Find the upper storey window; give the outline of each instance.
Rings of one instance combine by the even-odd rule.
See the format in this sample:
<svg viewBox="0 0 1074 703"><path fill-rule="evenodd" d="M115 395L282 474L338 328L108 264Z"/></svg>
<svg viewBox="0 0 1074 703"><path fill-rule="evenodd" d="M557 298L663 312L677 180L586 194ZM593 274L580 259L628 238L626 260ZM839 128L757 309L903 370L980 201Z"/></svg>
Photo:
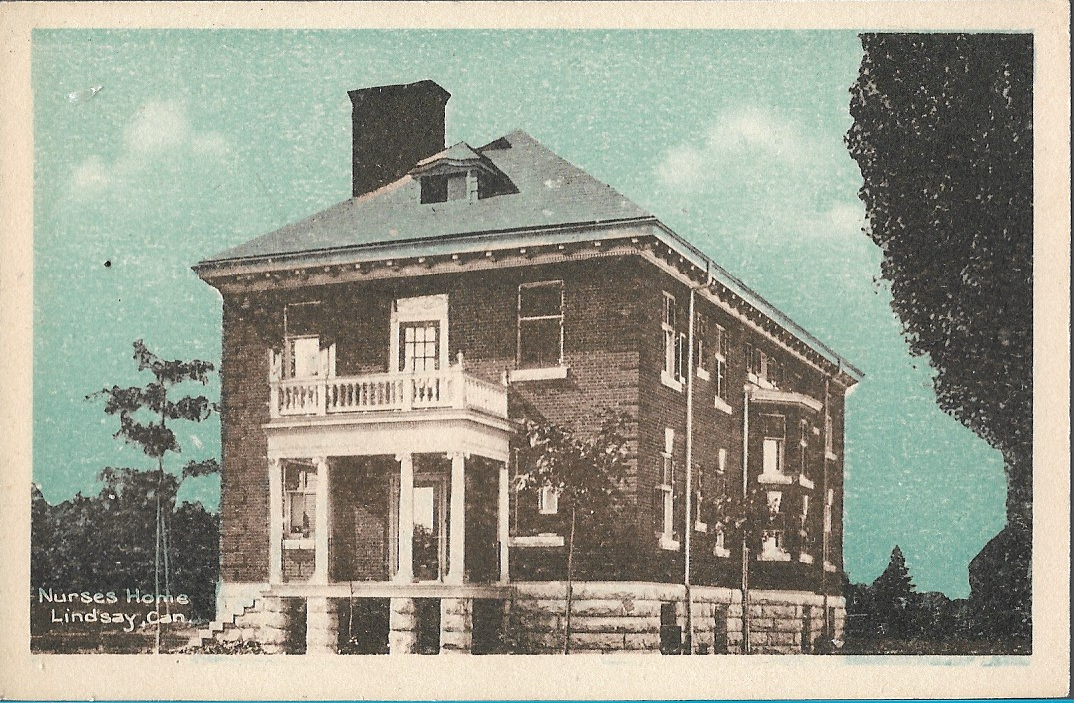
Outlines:
<svg viewBox="0 0 1074 703"><path fill-rule="evenodd" d="M749 381L768 388L784 386L784 379L783 366L775 357L761 350L752 344L746 343L745 348L748 376Z"/></svg>
<svg viewBox="0 0 1074 703"><path fill-rule="evenodd" d="M686 334L677 330L679 313L676 299L671 293L663 292L663 311L661 323L664 358L661 380L664 384L677 390L681 390L686 374L687 338Z"/></svg>
<svg viewBox="0 0 1074 703"><path fill-rule="evenodd" d="M327 348L323 348L322 312L320 301L286 304L284 312L285 342L284 346L283 373L285 377L295 379L305 379L331 375L334 349L331 345Z"/></svg>
<svg viewBox="0 0 1074 703"><path fill-rule="evenodd" d="M564 335L564 297L562 281L531 282L519 285L518 312L518 364L520 368L545 368L562 366Z"/></svg>

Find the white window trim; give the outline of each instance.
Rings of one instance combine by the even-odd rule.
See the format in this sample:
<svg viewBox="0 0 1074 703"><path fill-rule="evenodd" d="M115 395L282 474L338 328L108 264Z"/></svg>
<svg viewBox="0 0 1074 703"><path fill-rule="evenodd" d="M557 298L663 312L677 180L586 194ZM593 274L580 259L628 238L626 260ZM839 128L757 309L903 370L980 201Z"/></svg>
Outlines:
<svg viewBox="0 0 1074 703"><path fill-rule="evenodd" d="M825 458L831 461L838 461L839 458L837 454L830 450L826 450L825 454Z"/></svg>
<svg viewBox="0 0 1074 703"><path fill-rule="evenodd" d="M515 369L508 372L508 380L511 382L517 382L551 380L556 380L567 379L569 372L569 367L561 365L552 367Z"/></svg>
<svg viewBox="0 0 1074 703"><path fill-rule="evenodd" d="M697 378L707 381L711 380L711 377L709 371L703 367L699 365L695 371Z"/></svg>
<svg viewBox="0 0 1074 703"><path fill-rule="evenodd" d="M669 551L678 551L680 548L680 542L665 534L660 534L659 545L661 549Z"/></svg>
<svg viewBox="0 0 1074 703"><path fill-rule="evenodd" d="M518 536L509 538L509 547L536 548L543 548L562 547L565 543L563 536L555 533L539 533L541 534L530 536Z"/></svg>
<svg viewBox="0 0 1074 703"><path fill-rule="evenodd" d="M676 329L678 318L677 302L675 296L663 290L662 297L663 307L661 311L661 333L663 344L663 364L661 372L661 384L680 392L684 389L681 380L676 373L678 365L678 356L677 352L679 335ZM671 322L665 319L669 301L672 309L675 310L675 320Z"/></svg>
<svg viewBox="0 0 1074 703"><path fill-rule="evenodd" d="M825 561L823 565L824 570L828 572L833 572L837 571L837 567L833 563Z"/></svg>
<svg viewBox="0 0 1074 703"><path fill-rule="evenodd" d="M813 481L805 476L804 474L799 474L798 478L798 482L803 488L810 489L814 489L815 485Z"/></svg>
<svg viewBox="0 0 1074 703"><path fill-rule="evenodd" d="M669 375L665 369L661 369L661 383L666 386L681 393L683 389L683 384Z"/></svg>
<svg viewBox="0 0 1074 703"><path fill-rule="evenodd" d="M311 550L315 549L315 539L311 538L291 539L285 538L282 543L283 549L288 550Z"/></svg>
<svg viewBox="0 0 1074 703"><path fill-rule="evenodd" d="M806 553L801 553L799 556L799 562L806 564L814 564L814 559L810 554Z"/></svg>
<svg viewBox="0 0 1074 703"><path fill-rule="evenodd" d="M440 331L439 365L441 370L446 370L449 365L449 334L448 319L449 301L447 293L398 299L393 302L391 312L389 350L390 358L388 367L393 374L400 372L399 336L401 323L423 322L427 321L439 323Z"/></svg>
<svg viewBox="0 0 1074 703"><path fill-rule="evenodd" d="M561 369L563 375L555 375L547 378L566 378L566 368L563 364L565 340L565 288L563 279L519 283L516 314L516 366L521 366L522 360L522 322L525 321L558 319L560 324L558 363L551 366L517 369L521 371L530 371L550 369L558 373ZM522 291L527 288L551 287L558 286L560 294L560 311L558 315L522 316ZM546 380L545 377L536 377L528 378L519 378L519 380Z"/></svg>
<svg viewBox="0 0 1074 703"><path fill-rule="evenodd" d="M538 491L538 513L542 515L555 515L559 513L558 505L559 493L559 489L553 486L542 486Z"/></svg>
<svg viewBox="0 0 1074 703"><path fill-rule="evenodd" d="M729 415L733 415L733 409L728 402L718 396L715 396L714 401L714 407L724 413Z"/></svg>
<svg viewBox="0 0 1074 703"><path fill-rule="evenodd" d="M726 558L730 557L730 550L725 545L725 532L721 529L715 532L716 540L713 550L713 555L718 558Z"/></svg>

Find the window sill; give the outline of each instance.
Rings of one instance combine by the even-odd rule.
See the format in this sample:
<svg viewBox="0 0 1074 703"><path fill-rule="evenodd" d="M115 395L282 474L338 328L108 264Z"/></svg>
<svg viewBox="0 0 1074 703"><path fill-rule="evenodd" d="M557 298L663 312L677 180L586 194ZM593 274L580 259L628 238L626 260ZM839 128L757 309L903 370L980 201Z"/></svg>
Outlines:
<svg viewBox="0 0 1074 703"><path fill-rule="evenodd" d="M825 459L832 461L838 461L838 456L834 452L830 451L825 451Z"/></svg>
<svg viewBox="0 0 1074 703"><path fill-rule="evenodd" d="M670 376L666 370L661 370L661 383L666 386L678 392L682 392L683 388L682 382Z"/></svg>
<svg viewBox="0 0 1074 703"><path fill-rule="evenodd" d="M694 531L701 533L708 533L708 525L699 521L695 521L694 526Z"/></svg>
<svg viewBox="0 0 1074 703"><path fill-rule="evenodd" d="M568 367L564 366L557 366L553 367L515 369L509 372L509 382L517 382L547 380L555 380L566 379L568 375Z"/></svg>
<svg viewBox="0 0 1074 703"><path fill-rule="evenodd" d="M748 382L761 388L770 390L776 388L771 382L752 373L748 373L747 378Z"/></svg>
<svg viewBox="0 0 1074 703"><path fill-rule="evenodd" d="M830 572L836 572L837 570L836 566L829 562L824 562L823 567L825 571Z"/></svg>
<svg viewBox="0 0 1074 703"><path fill-rule="evenodd" d="M710 375L708 371L704 368L698 366L696 373L697 378L707 381L710 380Z"/></svg>
<svg viewBox="0 0 1074 703"><path fill-rule="evenodd" d="M800 474L798 477L798 482L803 488L810 489L814 489L815 485L814 482L805 476Z"/></svg>
<svg viewBox="0 0 1074 703"><path fill-rule="evenodd" d="M543 533L533 536L520 536L509 539L509 547L546 547L562 547L564 544L564 539L562 535L550 533Z"/></svg>
<svg viewBox="0 0 1074 703"><path fill-rule="evenodd" d="M718 558L729 558L731 553L729 549L720 547L713 547L713 555Z"/></svg>
<svg viewBox="0 0 1074 703"><path fill-rule="evenodd" d="M665 534L661 534L659 540L659 545L661 549L671 551L678 551L680 548L680 544L678 540L676 540Z"/></svg>
<svg viewBox="0 0 1074 703"><path fill-rule="evenodd" d="M791 561L791 556L789 552L781 551L762 551L758 556L758 561L783 562L787 562Z"/></svg>
<svg viewBox="0 0 1074 703"><path fill-rule="evenodd" d="M765 484L790 485L794 483L794 477L781 474L767 474L763 473L758 476L758 483Z"/></svg>
<svg viewBox="0 0 1074 703"><path fill-rule="evenodd" d="M733 414L733 409L726 401L721 398L717 396L714 401L715 408L729 415Z"/></svg>
<svg viewBox="0 0 1074 703"><path fill-rule="evenodd" d="M814 560L812 556L805 553L799 554L799 562L806 564L813 564Z"/></svg>
<svg viewBox="0 0 1074 703"><path fill-rule="evenodd" d="M315 540L312 538L307 538L289 539L285 538L282 545L283 549L300 550L311 550L315 549Z"/></svg>

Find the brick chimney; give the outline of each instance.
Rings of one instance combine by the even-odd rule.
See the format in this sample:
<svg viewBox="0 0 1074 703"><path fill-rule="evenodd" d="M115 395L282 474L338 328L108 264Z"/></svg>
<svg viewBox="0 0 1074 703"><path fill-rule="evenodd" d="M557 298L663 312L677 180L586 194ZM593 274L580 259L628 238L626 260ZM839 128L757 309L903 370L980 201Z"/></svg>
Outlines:
<svg viewBox="0 0 1074 703"><path fill-rule="evenodd" d="M414 83L366 88L347 92L352 101L353 147L353 193L355 197L375 190L402 177L419 161L445 149L445 108L451 94L430 79Z"/></svg>

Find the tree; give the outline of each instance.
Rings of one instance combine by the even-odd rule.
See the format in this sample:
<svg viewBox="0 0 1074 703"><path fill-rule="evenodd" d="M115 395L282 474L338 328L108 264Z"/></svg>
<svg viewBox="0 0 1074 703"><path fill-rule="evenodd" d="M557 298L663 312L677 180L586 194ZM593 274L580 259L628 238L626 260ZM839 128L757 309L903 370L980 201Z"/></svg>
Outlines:
<svg viewBox="0 0 1074 703"><path fill-rule="evenodd" d="M1008 485L1006 528L982 553L981 591L1004 596L988 608L999 615L1014 611L1025 616L1019 629L1028 631L1032 524L1032 411L1033 149L1032 114L1033 38L1028 34L862 34L864 54L858 78L851 90L853 125L845 138L852 157L858 162L865 183L859 193L867 208L867 233L883 250L882 278L890 283L893 309L901 321L913 355L926 356L935 370L934 387L939 406L1003 453Z"/></svg>
<svg viewBox="0 0 1074 703"><path fill-rule="evenodd" d="M524 426L523 442L518 455L518 470L515 477L515 489L520 494L531 493L544 488L557 491L559 505L569 510L570 522L567 546L566 593L563 654L570 654L571 620L576 534L580 525L591 541L601 542L597 532L622 524L620 495L630 456L627 430L633 420L629 415L613 410L604 412L599 419L599 429L593 435L579 435L571 428L547 422L527 419Z"/></svg>
<svg viewBox="0 0 1074 703"><path fill-rule="evenodd" d="M174 399L169 395L179 386L186 383L206 384L214 366L210 362L198 360L187 361L162 359L150 351L141 339L132 343L138 372L149 371L154 378L143 386L123 387L114 385L87 396L87 400L105 399L104 412L119 418L120 427L113 436L139 448L149 459L156 461L156 469L149 474L145 469L108 467L102 474L102 480L121 491L127 485L138 485L147 481L156 485L141 486L154 505L154 593L161 596L161 579L163 566L164 595L171 595L170 534L167 517L173 512L179 485L184 478L219 472L219 464L214 460L188 462L182 469L179 478L165 470L165 456L181 453L181 447L174 431L169 425L170 421L200 422L208 418L215 406L205 397L187 395ZM157 617L156 649L159 654L161 620ZM159 616L159 598L156 607Z"/></svg>
<svg viewBox="0 0 1074 703"><path fill-rule="evenodd" d="M882 277L891 284L893 306L915 355L928 356L937 373L934 384L940 406L1003 453L1010 479L1009 514L1012 520L1031 522L1032 394L1032 39L1031 35L867 34L861 36L865 52L858 80L852 88L851 112L855 121L846 138L865 180L860 195L867 208L868 234L883 250Z"/></svg>
<svg viewBox="0 0 1074 703"><path fill-rule="evenodd" d="M893 637L904 637L910 634L916 621L915 610L916 603L915 587L901 550L897 544L892 551L888 565L884 571L872 584L875 613L886 634Z"/></svg>

